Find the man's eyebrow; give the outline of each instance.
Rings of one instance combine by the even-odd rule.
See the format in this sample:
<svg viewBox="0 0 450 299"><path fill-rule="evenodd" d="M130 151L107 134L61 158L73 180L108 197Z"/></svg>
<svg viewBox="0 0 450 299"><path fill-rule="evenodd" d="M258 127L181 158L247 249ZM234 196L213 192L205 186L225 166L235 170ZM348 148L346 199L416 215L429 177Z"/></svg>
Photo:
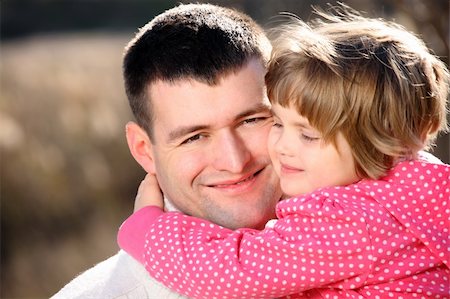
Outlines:
<svg viewBox="0 0 450 299"><path fill-rule="evenodd" d="M179 127L169 133L168 137L168 141L169 143L174 141L180 138L197 131L204 130L209 128L209 126L203 125L198 125L194 126L185 126Z"/></svg>
<svg viewBox="0 0 450 299"><path fill-rule="evenodd" d="M269 106L262 103L248 109L240 113L236 116L236 120L244 118L248 116L253 115L259 113L266 112L271 114L272 113L270 108Z"/></svg>
<svg viewBox="0 0 450 299"><path fill-rule="evenodd" d="M207 130L211 127L207 125L196 125L192 126L182 126L175 129L168 134L167 140L169 143L197 131ZM261 103L242 112L238 114L234 119L237 120L259 113L265 112L270 113L270 107L262 103Z"/></svg>

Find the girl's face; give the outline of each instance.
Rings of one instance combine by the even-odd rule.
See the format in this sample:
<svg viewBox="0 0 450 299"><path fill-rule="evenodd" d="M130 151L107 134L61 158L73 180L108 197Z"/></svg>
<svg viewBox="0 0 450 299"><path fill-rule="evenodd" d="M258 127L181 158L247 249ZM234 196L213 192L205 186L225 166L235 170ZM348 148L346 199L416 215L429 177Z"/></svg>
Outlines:
<svg viewBox="0 0 450 299"><path fill-rule="evenodd" d="M355 170L355 163L351 153L350 146L343 136L339 132L336 142L337 148L331 143L325 143L321 137L320 132L316 130L311 126L306 118L301 116L293 107L285 108L277 104L272 106L274 117L274 124L269 134L268 145L269 152L274 168L280 179L280 184L283 192L289 197L310 192L319 188L324 187L350 184L359 180Z"/></svg>

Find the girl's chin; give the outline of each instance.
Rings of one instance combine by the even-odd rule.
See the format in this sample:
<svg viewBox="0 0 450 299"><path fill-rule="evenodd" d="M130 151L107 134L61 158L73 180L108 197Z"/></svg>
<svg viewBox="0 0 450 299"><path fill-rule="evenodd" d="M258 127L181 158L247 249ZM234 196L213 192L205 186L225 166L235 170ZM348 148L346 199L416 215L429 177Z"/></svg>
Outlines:
<svg viewBox="0 0 450 299"><path fill-rule="evenodd" d="M303 194L304 192L302 191L305 191L298 188L299 187L298 184L292 184L292 182L287 183L287 181L284 185L282 181L280 183L281 189L283 192L283 197L284 199L297 196Z"/></svg>
<svg viewBox="0 0 450 299"><path fill-rule="evenodd" d="M281 198L286 199L299 196L305 193L301 192L286 192L288 193L283 193L283 197Z"/></svg>
<svg viewBox="0 0 450 299"><path fill-rule="evenodd" d="M282 198L282 200L287 199L292 197L294 197L288 194L283 193Z"/></svg>
<svg viewBox="0 0 450 299"><path fill-rule="evenodd" d="M301 190L294 188L291 189L282 187L283 195L283 199L285 199L300 196L311 192L315 190L309 190L301 189Z"/></svg>

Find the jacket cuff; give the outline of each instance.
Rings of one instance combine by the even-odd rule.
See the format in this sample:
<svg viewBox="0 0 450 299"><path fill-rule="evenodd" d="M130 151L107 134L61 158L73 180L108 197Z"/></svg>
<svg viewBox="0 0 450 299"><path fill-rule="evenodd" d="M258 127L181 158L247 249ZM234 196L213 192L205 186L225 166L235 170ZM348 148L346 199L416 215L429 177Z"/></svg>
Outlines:
<svg viewBox="0 0 450 299"><path fill-rule="evenodd" d="M117 240L119 246L136 259L142 263L145 250L145 243L147 239L147 233L149 232L150 228L156 221L158 217L165 213L161 208L155 206L148 206L142 208L135 212L127 219L124 222L119 229Z"/></svg>

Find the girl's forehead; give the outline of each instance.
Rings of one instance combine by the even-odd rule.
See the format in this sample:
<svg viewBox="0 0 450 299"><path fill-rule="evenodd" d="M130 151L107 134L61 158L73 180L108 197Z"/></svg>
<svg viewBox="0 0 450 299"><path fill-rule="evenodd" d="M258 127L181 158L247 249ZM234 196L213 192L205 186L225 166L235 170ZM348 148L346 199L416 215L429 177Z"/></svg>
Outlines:
<svg viewBox="0 0 450 299"><path fill-rule="evenodd" d="M307 117L304 116L299 113L296 108L292 105L286 107L282 106L279 104L273 104L272 108L272 112L274 116L295 126L305 128L310 128L312 127Z"/></svg>

